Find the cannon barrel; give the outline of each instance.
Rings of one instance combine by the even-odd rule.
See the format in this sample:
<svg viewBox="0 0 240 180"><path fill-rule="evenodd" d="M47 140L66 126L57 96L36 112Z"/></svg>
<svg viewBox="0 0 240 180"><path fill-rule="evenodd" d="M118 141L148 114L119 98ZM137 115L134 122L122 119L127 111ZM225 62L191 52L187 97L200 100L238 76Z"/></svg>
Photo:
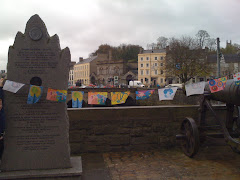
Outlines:
<svg viewBox="0 0 240 180"><path fill-rule="evenodd" d="M235 81L232 79L228 80L227 79L226 85L224 89L224 90L219 91L214 93L211 93L208 82L205 86L205 91L209 92L210 94L210 99L223 102L228 103L235 105L240 106L240 86L235 85Z"/></svg>

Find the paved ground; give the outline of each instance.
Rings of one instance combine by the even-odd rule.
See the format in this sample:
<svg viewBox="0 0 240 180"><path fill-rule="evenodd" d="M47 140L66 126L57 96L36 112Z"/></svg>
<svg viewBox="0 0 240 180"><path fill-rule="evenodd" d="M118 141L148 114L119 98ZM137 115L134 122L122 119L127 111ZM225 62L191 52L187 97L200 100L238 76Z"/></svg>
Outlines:
<svg viewBox="0 0 240 180"><path fill-rule="evenodd" d="M87 154L82 156L83 160L83 179L92 180L102 180L100 179L109 180L109 179L116 180L155 180L168 179L172 180L179 179L205 179L209 180L213 179L220 180L240 180L240 154L234 153L229 146L218 144L219 145L201 147L199 153L192 159L185 156L179 148L171 149L164 149L145 152L119 152L99 154Z"/></svg>
<svg viewBox="0 0 240 180"><path fill-rule="evenodd" d="M240 180L240 155L233 153L229 147L218 147L220 150L219 151L212 147L203 149L195 158L191 159L187 157L180 151L176 149L145 152L138 152L110 153L104 154L104 158L106 163L109 168L110 173L113 180L148 180L171 179L236 179Z"/></svg>

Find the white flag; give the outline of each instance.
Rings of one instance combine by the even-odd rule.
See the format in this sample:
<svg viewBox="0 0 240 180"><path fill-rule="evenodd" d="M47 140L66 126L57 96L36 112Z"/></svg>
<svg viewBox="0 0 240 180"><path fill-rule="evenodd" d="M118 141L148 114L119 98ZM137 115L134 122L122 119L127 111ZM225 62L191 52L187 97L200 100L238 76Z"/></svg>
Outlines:
<svg viewBox="0 0 240 180"><path fill-rule="evenodd" d="M166 88L158 89L159 97L160 102L162 100L173 100L173 99L178 88L179 87L172 87L170 88Z"/></svg>
<svg viewBox="0 0 240 180"><path fill-rule="evenodd" d="M185 87L186 91L186 95L188 96L196 94L202 94L204 93L205 83L203 80L202 82L194 83L186 84Z"/></svg>
<svg viewBox="0 0 240 180"><path fill-rule="evenodd" d="M235 74L234 74L233 78L234 76L234 81L240 81L240 72L239 72Z"/></svg>
<svg viewBox="0 0 240 180"><path fill-rule="evenodd" d="M9 91L15 93L21 88L25 85L24 84L15 82L14 81L6 80L6 81L3 87L3 90Z"/></svg>

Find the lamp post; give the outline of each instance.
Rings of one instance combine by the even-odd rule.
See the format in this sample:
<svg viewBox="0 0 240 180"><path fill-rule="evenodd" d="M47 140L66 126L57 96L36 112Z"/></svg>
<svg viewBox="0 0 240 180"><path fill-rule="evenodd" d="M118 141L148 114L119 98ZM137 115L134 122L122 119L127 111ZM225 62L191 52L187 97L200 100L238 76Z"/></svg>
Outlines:
<svg viewBox="0 0 240 180"><path fill-rule="evenodd" d="M217 75L219 79L221 75L220 70L220 41L218 37L217 40Z"/></svg>

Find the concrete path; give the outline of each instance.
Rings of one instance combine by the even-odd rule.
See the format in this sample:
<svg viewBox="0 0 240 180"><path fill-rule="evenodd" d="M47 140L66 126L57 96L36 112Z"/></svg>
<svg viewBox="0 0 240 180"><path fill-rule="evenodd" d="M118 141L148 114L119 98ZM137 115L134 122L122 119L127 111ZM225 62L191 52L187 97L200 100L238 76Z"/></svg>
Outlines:
<svg viewBox="0 0 240 180"><path fill-rule="evenodd" d="M103 155L99 153L94 153L90 154L83 154L81 155L82 159L83 172L82 176L82 180L111 180L110 174L106 165L105 164L103 157Z"/></svg>
<svg viewBox="0 0 240 180"><path fill-rule="evenodd" d="M233 152L230 147L226 146L216 146L214 147L207 147L201 148L199 153L193 158L189 158L183 154L181 150L177 149L172 149L168 150L164 149L160 150L156 150L148 152L132 152L110 153L105 153L104 156L105 162L106 162L113 180L162 180L195 179L204 179L209 180L213 179L220 180L240 180L240 155Z"/></svg>
<svg viewBox="0 0 240 180"><path fill-rule="evenodd" d="M180 148L168 149L162 149L144 152L119 152L85 154L82 155L83 171L83 180L160 180L203 180L240 180L240 154L234 153L230 147L225 144L225 142L221 140L211 139L202 145L198 153L194 158L190 158L184 155Z"/></svg>

